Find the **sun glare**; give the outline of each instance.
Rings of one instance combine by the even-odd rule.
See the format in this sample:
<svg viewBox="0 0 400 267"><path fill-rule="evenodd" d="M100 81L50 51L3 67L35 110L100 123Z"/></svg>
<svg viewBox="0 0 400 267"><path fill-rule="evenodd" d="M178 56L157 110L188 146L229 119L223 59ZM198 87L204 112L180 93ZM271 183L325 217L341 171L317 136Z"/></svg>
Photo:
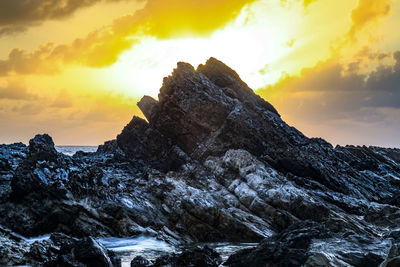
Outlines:
<svg viewBox="0 0 400 267"><path fill-rule="evenodd" d="M246 8L234 22L229 24L225 28L215 31L211 36L197 37L186 37L164 40L149 37L145 37L132 49L122 54L117 62L104 71L104 81L113 81L113 88L117 87L121 93L139 97L144 94L156 97L164 76L168 76L178 61L185 61L196 67L212 56L218 58L238 72L242 79L249 82L249 86L255 89L276 82L281 77L281 72L270 73L268 65L277 62L288 54L291 49L287 44L292 38L292 34L295 30L294 25L284 24L279 24L276 15L267 17L261 16L254 17L250 25L247 18L251 14L258 14ZM266 10L259 10L260 14ZM275 7L278 12L280 9ZM264 6L259 8L268 8Z"/></svg>

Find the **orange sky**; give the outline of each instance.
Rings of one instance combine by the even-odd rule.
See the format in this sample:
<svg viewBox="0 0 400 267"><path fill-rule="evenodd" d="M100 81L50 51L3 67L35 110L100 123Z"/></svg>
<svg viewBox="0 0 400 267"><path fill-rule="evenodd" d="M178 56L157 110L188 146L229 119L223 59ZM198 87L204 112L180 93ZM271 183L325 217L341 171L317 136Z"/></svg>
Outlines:
<svg viewBox="0 0 400 267"><path fill-rule="evenodd" d="M134 114L141 114L135 103L145 94L156 97L163 77L169 75L177 61L186 61L196 66L212 56L218 58L237 71L244 81L276 107L285 121L312 137L322 137L334 144L359 144L389 146L400 146L400 54L399 46L400 0L206 0L28 0L24 1L0 1L0 143L26 142L37 133L50 133L58 145L96 145L115 137Z"/></svg>

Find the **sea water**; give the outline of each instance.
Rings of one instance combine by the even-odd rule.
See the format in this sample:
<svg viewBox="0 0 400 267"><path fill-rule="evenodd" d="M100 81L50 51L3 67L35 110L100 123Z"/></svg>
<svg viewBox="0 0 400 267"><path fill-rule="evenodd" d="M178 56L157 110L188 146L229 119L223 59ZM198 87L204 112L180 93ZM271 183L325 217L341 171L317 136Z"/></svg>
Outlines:
<svg viewBox="0 0 400 267"><path fill-rule="evenodd" d="M55 147L57 151L66 155L70 156L74 155L77 151L90 152L96 152L98 147L99 146L55 146Z"/></svg>
<svg viewBox="0 0 400 267"><path fill-rule="evenodd" d="M178 253L189 247L198 246L200 247L207 246L216 250L221 256L223 262L227 260L230 255L242 249L253 247L257 245L257 243L199 243L187 246L174 247L166 242L159 240L154 237L146 236L138 236L136 237L132 237L118 238L114 237L102 238L97 238L97 240L106 247L106 248L115 252L118 258L120 258L122 267L130 267L130 261L137 256L141 256L151 261L161 256L173 253ZM41 236L28 238L22 238L30 245L37 241L39 242L50 239L50 235L45 235Z"/></svg>
<svg viewBox="0 0 400 267"><path fill-rule="evenodd" d="M242 249L253 247L257 245L257 243L199 243L187 246L174 247L163 241L158 240L154 237L142 236L129 238L99 238L98 241L104 245L108 249L113 250L121 260L122 267L129 267L131 260L137 256L141 256L149 260L154 260L161 256L173 253L178 253L189 247L196 246L200 247L207 246L216 250L221 256L223 262L227 260L230 255Z"/></svg>

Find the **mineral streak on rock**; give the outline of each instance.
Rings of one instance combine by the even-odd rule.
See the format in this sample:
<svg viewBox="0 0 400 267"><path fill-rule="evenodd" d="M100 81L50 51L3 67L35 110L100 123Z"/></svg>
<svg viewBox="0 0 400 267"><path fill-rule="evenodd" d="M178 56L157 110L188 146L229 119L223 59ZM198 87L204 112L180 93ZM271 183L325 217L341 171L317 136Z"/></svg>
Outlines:
<svg viewBox="0 0 400 267"><path fill-rule="evenodd" d="M31 140L28 147L22 144L0 145L0 264L13 264L87 266L103 266L118 265L118 259L90 236L103 237L152 236L174 245L190 244L194 242L260 242L256 248L239 251L223 264L230 266L379 266L394 266L400 258L400 168L400 150L375 147L333 146L322 139L305 137L302 133L286 124L272 105L255 94L240 78L237 73L213 57L196 69L187 63L180 63L170 76L165 78L157 100L145 95L138 104L147 120L135 116L116 138L101 145L96 153L78 152L71 157L58 153L50 136L38 135ZM216 266L222 262L218 253L208 247L186 250L151 261L142 257L135 258L131 266L185 266L200 263L206 266ZM20 236L36 236L54 233L50 240L27 244Z"/></svg>

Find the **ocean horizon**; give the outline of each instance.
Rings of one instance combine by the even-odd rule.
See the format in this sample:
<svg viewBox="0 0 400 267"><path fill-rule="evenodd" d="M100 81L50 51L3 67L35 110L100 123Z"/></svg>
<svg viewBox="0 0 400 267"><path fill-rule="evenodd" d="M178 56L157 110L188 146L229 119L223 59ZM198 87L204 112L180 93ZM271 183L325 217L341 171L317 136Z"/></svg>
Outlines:
<svg viewBox="0 0 400 267"><path fill-rule="evenodd" d="M79 151L88 152L92 153L97 151L98 146L81 146L75 145L77 146L72 145L64 146L65 145L59 146L56 145L55 147L57 151L64 154L69 156L73 156L75 153Z"/></svg>

